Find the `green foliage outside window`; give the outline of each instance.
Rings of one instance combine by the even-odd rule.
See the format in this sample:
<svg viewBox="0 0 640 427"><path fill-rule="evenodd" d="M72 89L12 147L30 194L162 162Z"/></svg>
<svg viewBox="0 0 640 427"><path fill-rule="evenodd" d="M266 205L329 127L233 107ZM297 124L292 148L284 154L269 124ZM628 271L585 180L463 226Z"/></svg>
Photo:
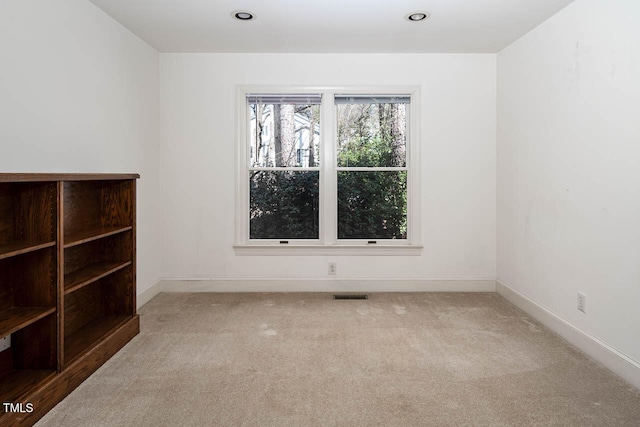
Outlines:
<svg viewBox="0 0 640 427"><path fill-rule="evenodd" d="M406 199L407 179L407 171L385 171L363 172L339 171L338 176L338 239L406 239L407 227L407 203Z"/></svg>
<svg viewBox="0 0 640 427"><path fill-rule="evenodd" d="M407 171L379 170L377 171L338 171L338 239L405 239L407 235ZM405 167L405 146L406 115L405 104L388 104L355 105L347 104L338 106L338 167Z"/></svg>
<svg viewBox="0 0 640 427"><path fill-rule="evenodd" d="M292 171L256 171L250 173L250 238L255 239L319 239L319 173L315 171L304 172Z"/></svg>
<svg viewBox="0 0 640 427"><path fill-rule="evenodd" d="M394 169L373 171L367 170L341 170L337 172L338 197L337 201L338 239L407 239L407 171ZM255 239L319 239L319 171L250 171L250 238ZM338 121L337 166L345 168L371 167L382 168L403 168L406 164L406 104L346 104L337 106ZM276 164L285 163L277 157L283 150L276 150ZM309 115L312 120L311 130L316 119Z"/></svg>

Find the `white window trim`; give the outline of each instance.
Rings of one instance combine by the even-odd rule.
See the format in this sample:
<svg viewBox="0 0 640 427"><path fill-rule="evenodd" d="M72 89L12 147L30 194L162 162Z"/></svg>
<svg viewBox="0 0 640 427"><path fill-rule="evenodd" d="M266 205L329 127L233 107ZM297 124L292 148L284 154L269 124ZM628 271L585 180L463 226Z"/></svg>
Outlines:
<svg viewBox="0 0 640 427"><path fill-rule="evenodd" d="M421 184L420 163L420 86L348 86L342 87L278 86L237 86L236 96L237 152L236 171L236 207L235 242L234 249L236 254L252 256L257 255L375 255L394 256L420 255L423 247L421 241L421 211L420 190ZM319 240L289 240L287 245L275 239L249 240L249 187L248 176L249 152L247 143L249 122L247 112L246 95L252 93L270 94L285 93L321 93L323 97L320 119L321 138L320 165L319 236ZM336 235L337 215L337 183L334 171L339 170L336 166L336 142L334 137L336 124L335 106L333 102L334 94L376 94L385 95L406 94L411 96L407 144L407 166L408 170L407 183L408 200L407 213L407 239L397 240L378 239L375 244L367 243L371 240L338 240ZM373 171L377 168L362 168Z"/></svg>

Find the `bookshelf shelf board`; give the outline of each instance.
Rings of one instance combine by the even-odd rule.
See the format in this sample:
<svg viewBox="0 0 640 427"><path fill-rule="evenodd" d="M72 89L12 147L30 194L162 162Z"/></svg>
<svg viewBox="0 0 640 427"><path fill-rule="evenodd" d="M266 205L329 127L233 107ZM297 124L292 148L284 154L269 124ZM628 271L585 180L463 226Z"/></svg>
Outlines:
<svg viewBox="0 0 640 427"><path fill-rule="evenodd" d="M51 247L56 245L55 241L32 242L20 241L14 241L10 242L0 243L0 260L27 253L46 248Z"/></svg>
<svg viewBox="0 0 640 427"><path fill-rule="evenodd" d="M99 342L111 331L118 328L120 324L122 324L131 319L131 316L123 315L104 317L94 320L65 338L64 353L65 351L65 365L71 364L75 359L83 354Z"/></svg>
<svg viewBox="0 0 640 427"><path fill-rule="evenodd" d="M48 380L53 378L56 373L54 370L13 370L0 378L0 402L17 402L21 401L23 397L33 390L38 388ZM0 408L0 415L3 411L3 408Z"/></svg>
<svg viewBox="0 0 640 427"><path fill-rule="evenodd" d="M14 306L0 311L0 337L4 337L30 325L39 320L55 312L57 308L53 307L16 307Z"/></svg>
<svg viewBox="0 0 640 427"><path fill-rule="evenodd" d="M132 264L131 260L124 262L100 262L92 264L82 269L69 274L65 275L65 294L70 293L96 281Z"/></svg>
<svg viewBox="0 0 640 427"><path fill-rule="evenodd" d="M133 226L126 226L124 227L104 227L85 230L68 235L65 239L64 249L85 243L124 232L132 230Z"/></svg>

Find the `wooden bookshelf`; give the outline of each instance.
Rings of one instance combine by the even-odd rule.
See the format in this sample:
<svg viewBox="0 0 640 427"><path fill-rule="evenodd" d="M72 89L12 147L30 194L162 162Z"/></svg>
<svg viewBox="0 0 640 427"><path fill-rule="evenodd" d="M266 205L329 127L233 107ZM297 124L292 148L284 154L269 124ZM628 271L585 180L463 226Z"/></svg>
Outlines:
<svg viewBox="0 0 640 427"><path fill-rule="evenodd" d="M0 353L0 398L1 402L26 403L29 394L36 390L56 375L56 338L57 320L54 307L46 311L39 311L35 314L23 312L21 314L26 321L17 320L13 322L13 326L2 331L11 330L11 347ZM5 408L0 408L0 425L5 425L4 418L10 414L3 414ZM16 330L17 324L21 321L20 328Z"/></svg>
<svg viewBox="0 0 640 427"><path fill-rule="evenodd" d="M16 306L0 311L0 336L5 337L30 325L35 322L56 311L55 307L14 307Z"/></svg>
<svg viewBox="0 0 640 427"><path fill-rule="evenodd" d="M65 340L65 360L72 362L78 357L85 353L87 349L93 347L103 339L105 335L128 320L128 316L124 315L110 315L112 316L96 318L68 336Z"/></svg>
<svg viewBox="0 0 640 427"><path fill-rule="evenodd" d="M76 358L101 340L107 333L132 316L131 312L133 308L125 297L129 289L127 283L132 273L130 265L119 269L65 295L64 346L64 365L72 363Z"/></svg>
<svg viewBox="0 0 640 427"><path fill-rule="evenodd" d="M75 232L66 237L64 247L67 248L92 241L124 232L132 229L131 225L123 227L102 227Z"/></svg>
<svg viewBox="0 0 640 427"><path fill-rule="evenodd" d="M65 275L65 288L64 293L68 294L105 277L121 269L131 265L131 261L120 262L106 261L102 261L91 264L81 269Z"/></svg>
<svg viewBox="0 0 640 427"><path fill-rule="evenodd" d="M3 380L0 384L0 402L7 402L20 401L32 390L37 388L56 374L56 370L13 370L3 376Z"/></svg>
<svg viewBox="0 0 640 427"><path fill-rule="evenodd" d="M31 389L36 388L56 372L57 362L57 271L57 184L52 182L5 182L0 179L0 337L10 336L12 346L0 353L0 401L5 402L19 402ZM3 425L4 406L0 410L0 425Z"/></svg>
<svg viewBox="0 0 640 427"><path fill-rule="evenodd" d="M136 258L135 187L137 174L0 174L0 338L10 336L11 346L0 353L0 402L33 404L33 413L6 413L0 407L0 425L32 425L138 333L139 325L135 299Z"/></svg>
<svg viewBox="0 0 640 427"><path fill-rule="evenodd" d="M15 242L8 242L0 243L0 260L42 249L55 246L56 242L55 241L43 242L27 242L21 241Z"/></svg>

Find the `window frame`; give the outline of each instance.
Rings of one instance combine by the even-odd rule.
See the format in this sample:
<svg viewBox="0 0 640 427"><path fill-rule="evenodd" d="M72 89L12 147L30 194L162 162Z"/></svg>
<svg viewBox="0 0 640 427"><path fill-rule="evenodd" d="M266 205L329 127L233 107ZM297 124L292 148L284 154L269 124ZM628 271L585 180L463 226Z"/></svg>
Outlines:
<svg viewBox="0 0 640 427"><path fill-rule="evenodd" d="M237 158L236 165L235 242L234 249L237 255L420 255L422 249L420 216L420 90L420 86L295 86L244 85L236 87L236 138ZM319 170L320 199L319 204L319 239L303 239L289 240L287 244L282 244L280 239L249 239L249 166L250 152L248 140L250 123L249 118L249 108L246 100L247 94L306 94L317 93L323 95L320 107L320 125L319 168L302 168L298 170ZM401 94L410 97L406 134L407 206L407 239L337 239L337 174L340 169L337 165L337 108L334 101L334 95L354 95L375 95L387 96ZM362 168L373 171L381 168Z"/></svg>

